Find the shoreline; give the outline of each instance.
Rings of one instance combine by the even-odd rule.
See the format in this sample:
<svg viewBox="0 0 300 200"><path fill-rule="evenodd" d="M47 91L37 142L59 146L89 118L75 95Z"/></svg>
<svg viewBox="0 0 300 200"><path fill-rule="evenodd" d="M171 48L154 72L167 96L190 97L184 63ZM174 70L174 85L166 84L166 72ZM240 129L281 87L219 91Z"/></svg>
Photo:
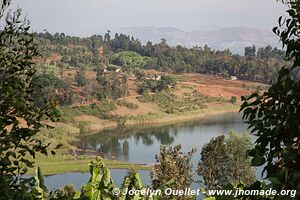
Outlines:
<svg viewBox="0 0 300 200"><path fill-rule="evenodd" d="M199 120L209 116L233 112L238 112L240 108L240 104L222 104L224 105L220 105L213 107L208 106L208 108L200 109L202 110L197 110L181 114L167 115L163 116L162 115L160 119L144 119L140 120L132 119L127 120L125 124L125 127L132 127L141 125L144 126L158 126L169 125L180 122L181 123L195 120ZM88 129L88 132L91 134L99 132L106 130L110 130L118 128L118 123L110 120L105 122L105 123L100 125L94 126L93 122ZM79 129L78 132L76 133L79 133Z"/></svg>
<svg viewBox="0 0 300 200"><path fill-rule="evenodd" d="M76 173L74 172L82 173L86 173L90 171L89 164L91 161L95 161L96 156L80 156L75 159L72 155L59 155L55 156L40 156L35 159L34 168L30 168L27 174L32 176L35 172L36 167L40 167L43 175L47 176L59 174L70 173ZM147 170L147 171L151 170L152 166L148 164L144 164L134 163L122 161L106 159L103 160L107 168L111 169L130 170L128 169L141 170Z"/></svg>
<svg viewBox="0 0 300 200"><path fill-rule="evenodd" d="M145 120L141 121L135 120L127 120L125 127L131 128L137 126L143 126L147 127L160 126L170 125L178 123L182 123L196 120L200 120L206 117L220 114L234 112L238 112L240 105L238 104L222 104L212 107L208 107L204 109L185 113L181 115L165 116L161 118L153 120ZM89 171L88 164L90 161L94 160L95 156L83 156L81 159L80 157L76 159L71 154L67 155L59 154L54 157L49 157L45 158L41 157L37 158L36 161L35 166L40 166L44 175L50 175L68 173L75 172L79 172L83 173ZM107 167L111 169L122 169L151 170L151 165L147 164L139 163L134 163L126 162L110 159L104 159L107 163ZM109 121L109 123L104 126L98 126L98 129L94 130L88 129L88 134L94 134L105 130L109 130L116 129L119 125L115 122ZM75 134L79 134L79 129L77 128L78 132L72 132ZM33 174L32 170L30 173ZM73 136L74 138L77 136Z"/></svg>
<svg viewBox="0 0 300 200"><path fill-rule="evenodd" d="M163 118L159 120L150 121L150 122L145 121L145 123L140 123L143 125L164 125L173 124L179 122L185 122L192 121L205 118L206 117L220 114L234 112L238 112L238 110L237 108L233 108L233 109L226 110L228 109L221 110L209 111L205 109L201 110L200 110L197 112L184 114L182 115L177 115ZM136 121L129 121L128 126L132 126L139 125L141 124L134 122Z"/></svg>

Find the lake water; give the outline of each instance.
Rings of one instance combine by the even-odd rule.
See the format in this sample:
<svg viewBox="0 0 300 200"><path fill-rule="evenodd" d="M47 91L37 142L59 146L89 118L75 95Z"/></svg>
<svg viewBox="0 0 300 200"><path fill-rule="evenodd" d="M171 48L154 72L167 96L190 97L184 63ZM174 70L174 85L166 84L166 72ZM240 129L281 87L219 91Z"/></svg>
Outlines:
<svg viewBox="0 0 300 200"><path fill-rule="evenodd" d="M237 113L225 113L227 114L214 115L201 119L189 122L157 127L134 127L123 130L110 130L104 131L91 135L82 135L79 143L73 144L84 150L83 152L77 152L78 154L82 153L86 154L90 153L100 155L106 158L109 158L136 163L151 164L155 164L155 155L159 153L160 145L173 145L181 144L184 152L190 151L192 148L196 148L197 150L193 157L194 168L200 159L200 152L203 145L209 142L214 137L228 133L229 130L233 130L239 133L246 131L247 125L241 121L241 116ZM46 185L51 189L58 188L69 183L73 183L75 187L79 188L89 180L89 173L65 173L46 177L45 180ZM113 179L117 185L121 185L124 177L127 173L127 170L123 170L113 169L112 172ZM149 171L139 171L143 179L145 185L149 184Z"/></svg>

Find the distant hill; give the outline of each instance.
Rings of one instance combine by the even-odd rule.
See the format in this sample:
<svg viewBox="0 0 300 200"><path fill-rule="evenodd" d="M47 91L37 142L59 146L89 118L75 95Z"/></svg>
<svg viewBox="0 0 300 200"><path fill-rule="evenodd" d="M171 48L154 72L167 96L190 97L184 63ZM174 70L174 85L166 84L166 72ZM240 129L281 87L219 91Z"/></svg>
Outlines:
<svg viewBox="0 0 300 200"><path fill-rule="evenodd" d="M257 29L241 27L227 28L208 31L196 30L198 31L186 32L175 28L167 27L160 28L150 27L129 27L127 28L122 28L116 32L127 34L139 39L142 43L146 43L147 41L156 42L160 42L160 38L165 38L170 46L175 46L179 44L187 47L191 47L196 45L200 46L204 46L206 44L214 49L223 50L228 48L234 53L243 54L245 46L249 46L256 45L256 47L261 47L265 46L270 45L274 47L281 47L279 41L278 37L270 30Z"/></svg>

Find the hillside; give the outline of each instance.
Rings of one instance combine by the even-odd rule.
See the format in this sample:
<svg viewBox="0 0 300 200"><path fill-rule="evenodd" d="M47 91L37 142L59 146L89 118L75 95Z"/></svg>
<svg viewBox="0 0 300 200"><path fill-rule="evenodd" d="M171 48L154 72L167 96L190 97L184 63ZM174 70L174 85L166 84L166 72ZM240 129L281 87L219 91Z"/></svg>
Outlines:
<svg viewBox="0 0 300 200"><path fill-rule="evenodd" d="M60 107L61 118L60 122L53 124L55 128L51 130L44 130L41 137L46 140L50 140L54 144L61 142L61 138L66 138L63 143L65 148L70 147L80 132L92 132L124 125L129 126L140 124L146 125L153 124L163 124L196 119L212 114L237 111L239 108L241 96L250 94L254 90L263 90L269 86L263 84L240 80L233 80L225 79L219 76L190 73L181 75L170 73L161 72L154 70L145 70L146 77L161 76L167 76L176 79L177 83L175 87L164 90L160 92L139 94L137 92L137 77L133 74L130 75L128 81L128 95L114 100L99 100L96 98L90 97L87 90L89 83L93 83L96 79L96 72L89 70L85 71L85 76L88 82L86 86L79 86L75 81L76 69L65 70L63 79L67 79L72 82L71 92L75 98L74 103L70 105L65 105Z"/></svg>
<svg viewBox="0 0 300 200"><path fill-rule="evenodd" d="M284 60L284 51L270 46L259 48L247 47L245 56L235 55L228 50L218 51L208 47L185 48L181 46L171 47L163 40L157 44L149 42L145 45L133 37L127 35L107 33L103 36L95 35L85 38L70 36L60 33L51 34L47 32L37 34L38 41L43 56L36 59L38 66L38 72L35 79L35 103L39 106L43 105L44 98L52 97L56 99L61 117L60 122L56 123L54 129L41 131L41 138L56 144L63 139L64 145L67 149L73 148L72 144L80 133L89 133L109 128L128 126L140 124L144 125L170 123L204 117L206 115L238 110L241 96L250 94L254 90L264 91L270 81L276 81L277 72L284 65L290 64ZM230 31L211 35L211 37L219 37L230 38ZM165 29L169 34L180 31L176 29ZM238 39L243 40L244 36Z"/></svg>
<svg viewBox="0 0 300 200"><path fill-rule="evenodd" d="M166 27L162 28L150 27L129 27L125 28L122 28L116 32L122 33L133 36L141 40L141 42L145 44L148 41L156 42L160 42L160 38L165 38L170 46L182 45L189 48L196 45L201 46L207 45L215 49L219 50L230 49L231 52L236 53L243 54L245 46L250 46L254 45L257 47L264 47L270 45L274 47L280 47L278 38L271 30L255 29L243 27L226 28L209 31L199 30L194 31L190 32L186 32L175 28L170 28Z"/></svg>
<svg viewBox="0 0 300 200"><path fill-rule="evenodd" d="M229 50L220 51L209 46L188 48L181 46L171 47L165 39L156 44L153 37L151 42L147 42L147 44L143 44L137 39L129 35L107 33L103 36L99 35L83 38L65 35L64 33L58 33L52 34L48 32L44 33L38 33L37 36L42 56L38 62L42 64L46 64L55 65L62 69L74 68L79 69L93 69L108 68L113 69L122 68L128 71L138 69L154 69L159 71L181 73L197 73L221 75L226 78L232 76L236 76L240 79L268 83L276 81L277 71L284 65L290 65L285 60L284 56L285 52L278 48L270 46L261 47L247 46L251 43L245 43L245 39L256 40L255 35L260 31L254 31L251 33L240 29L236 30L224 30L219 32L202 34L195 32L191 33L196 38L192 40L197 43L197 38L213 42L219 45L223 44L216 38L222 38L225 44L234 46L236 43L244 47L245 55L240 55L234 54ZM172 34L178 31L178 29L163 29L166 34ZM233 39L234 31L238 36L238 31L243 32L240 37L236 36L237 40ZM149 31L148 35L160 35L155 31ZM261 36L266 36L265 32L261 32ZM296 71L295 76L299 75Z"/></svg>

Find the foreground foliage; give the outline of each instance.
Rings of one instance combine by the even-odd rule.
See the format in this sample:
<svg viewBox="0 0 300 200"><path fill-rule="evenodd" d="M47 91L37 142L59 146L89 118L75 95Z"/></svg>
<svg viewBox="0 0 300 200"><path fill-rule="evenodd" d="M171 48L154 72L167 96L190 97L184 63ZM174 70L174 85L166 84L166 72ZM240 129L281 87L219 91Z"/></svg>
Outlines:
<svg viewBox="0 0 300 200"><path fill-rule="evenodd" d="M204 183L207 189L221 189L230 183L237 184L241 182L246 183L244 184L249 185L253 183L255 179L255 172L251 165L250 161L247 155L248 150L252 147L252 143L251 139L247 133L243 133L239 136L234 132L230 130L228 139L224 135L211 139L210 142L203 147L201 153L201 159L199 162L197 171L199 175L203 177Z"/></svg>
<svg viewBox="0 0 300 200"><path fill-rule="evenodd" d="M300 34L299 36L300 29L299 25L300 21L300 0L292 0L287 2L291 8L287 11L290 16L284 20L281 16L279 20L280 27L274 28L274 32L280 36L283 44L287 48L286 59L293 61L293 67L289 68L283 67L279 73L278 81L270 87L270 89L262 94L256 93L247 98L244 98L244 102L240 109L244 111L244 118L249 125L252 133L258 137L255 147L251 150L250 154L253 158L251 163L255 166L265 166L266 177L271 181L272 187L278 190L285 189L297 189L299 199L300 183L300 131L299 127L300 121L300 81L292 76L293 71L300 67Z"/></svg>
<svg viewBox="0 0 300 200"><path fill-rule="evenodd" d="M157 163L154 167L153 171L151 173L151 177L153 188L157 189L169 182L169 181L173 179L176 181L169 187L174 190L178 190L186 188L190 188L193 181L193 166L191 162L192 156L196 150L193 149L185 155L181 150L181 146L179 145L174 147L161 146L160 153L159 155L156 155L156 159ZM174 196L163 196L163 199L190 199L193 197L187 196Z"/></svg>
<svg viewBox="0 0 300 200"><path fill-rule="evenodd" d="M44 180L40 170L38 167L31 183L33 185L30 192L26 194L25 199L46 200L71 200L75 199L82 200L156 200L161 199L160 195L151 196L140 193L131 194L126 191L139 191L148 189L152 189L151 188L143 186L142 181L139 174L134 171L130 171L125 178L121 187L117 187L113 181L109 169L105 165L103 161L100 157L97 157L95 162L93 161L89 163L91 177L86 185L82 187L81 191L77 191L71 186L66 186L63 188L50 192L48 190L44 184ZM163 190L171 185L172 185L173 181L171 180L157 188L158 189Z"/></svg>
<svg viewBox="0 0 300 200"><path fill-rule="evenodd" d="M21 21L21 10L8 14L5 20L2 20L6 10L11 2L5 0L0 2L0 24L4 26L0 33L0 126L0 199L20 199L24 198L24 193L27 189L27 184L28 180L19 178L16 174L22 174L26 173L28 167L32 167L33 162L28 159L30 156L34 158L36 153L48 154L46 149L49 144L42 144L41 141L34 138L43 125L41 121L47 119L53 120L55 115L55 110L53 105L49 99L45 99L44 103L40 106L36 105L34 99L34 83L33 78L36 70L33 64L32 59L38 55L37 46L34 40L34 35L29 32L29 26L27 20Z"/></svg>

